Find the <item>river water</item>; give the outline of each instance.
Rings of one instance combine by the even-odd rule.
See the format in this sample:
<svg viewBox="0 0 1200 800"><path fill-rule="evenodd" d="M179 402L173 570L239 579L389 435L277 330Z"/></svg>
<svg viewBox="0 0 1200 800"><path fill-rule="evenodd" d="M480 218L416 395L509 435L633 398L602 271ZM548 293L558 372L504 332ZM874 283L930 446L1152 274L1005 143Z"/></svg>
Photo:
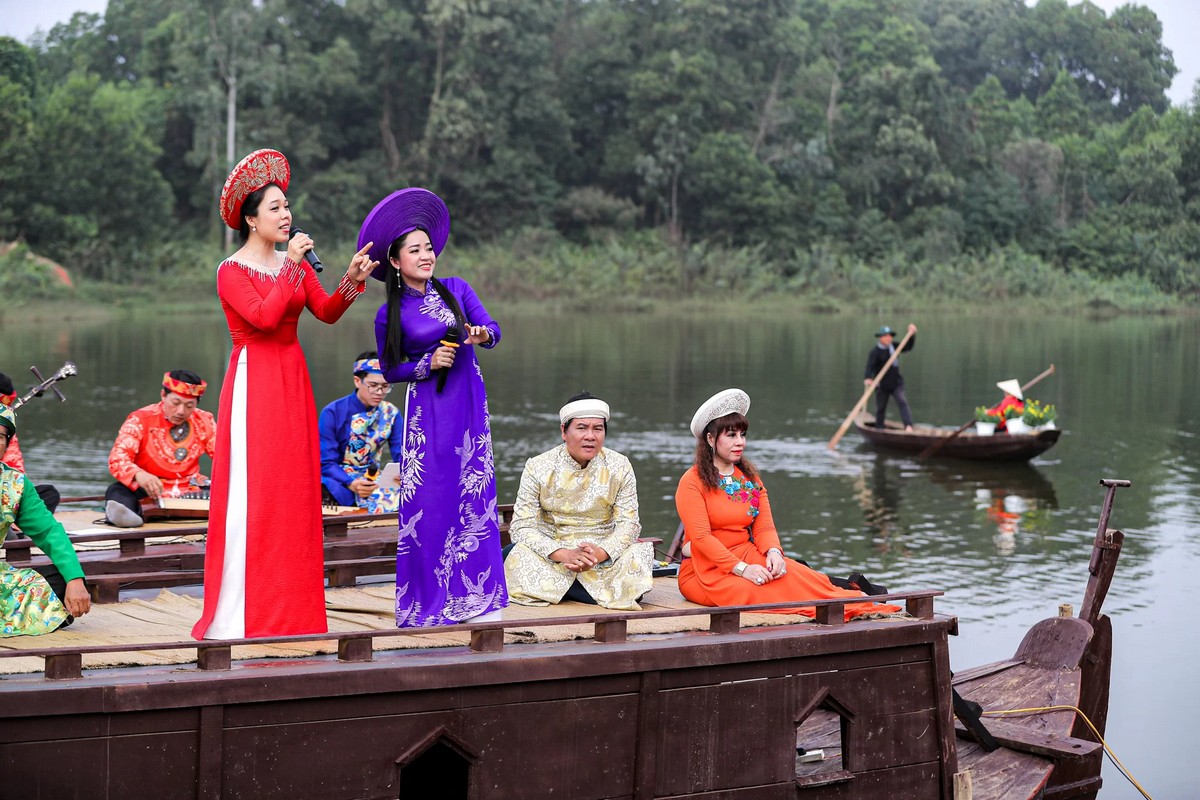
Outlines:
<svg viewBox="0 0 1200 800"><path fill-rule="evenodd" d="M1193 318L1094 319L1081 316L824 315L756 313L752 304L717 298L720 315L507 312L492 302L505 334L497 349L480 353L489 394L500 499L511 503L525 459L558 443L557 409L568 396L585 389L608 400L614 409L607 445L629 456L636 467L644 531L669 541L678 523L671 498L678 479L691 463L692 441L686 426L698 404L717 390L738 385L752 396L749 455L761 469L788 552L833 575L859 570L888 588L939 588L938 611L959 616L961 634L950 642L954 670L1010 657L1027 628L1068 602L1079 610L1103 494L1099 478L1128 478L1134 487L1119 491L1110 525L1126 532L1124 552L1104 611L1113 618L1115 653L1107 740L1122 761L1156 799L1193 796L1187 715L1200 704L1190 662L1200 650L1186 604L1200 586L1200 320ZM108 482L105 457L127 411L156 401L163 370L190 367L211 382L204 407L214 411L230 345L221 317L201 313L168 320L123 319L94 324L53 321L2 325L6 351L0 367L24 390L32 363L48 373L70 358L80 374L60 385L70 400L34 399L22 410L20 437L32 479L56 483L64 495L98 493ZM902 329L910 320L920 327L915 349L900 359L916 421L954 427L971 418L974 406L999 402L998 379L1029 380L1053 363L1057 371L1028 394L1057 406L1063 435L1057 446L1029 464L989 465L876 453L851 430L832 453L825 445L862 392L862 369L880 323ZM357 352L374 347L372 320L382 292L376 287L333 328L306 317L300 328L319 405L352 391L350 365ZM1105 767L1105 800L1140 797L1110 764Z"/></svg>

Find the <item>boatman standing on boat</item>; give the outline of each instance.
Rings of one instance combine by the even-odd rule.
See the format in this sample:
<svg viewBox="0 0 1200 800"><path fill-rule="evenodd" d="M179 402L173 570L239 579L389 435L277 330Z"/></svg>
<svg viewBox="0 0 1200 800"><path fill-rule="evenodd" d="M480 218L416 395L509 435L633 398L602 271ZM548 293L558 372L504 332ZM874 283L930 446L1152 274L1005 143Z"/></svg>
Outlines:
<svg viewBox="0 0 1200 800"><path fill-rule="evenodd" d="M0 637L49 633L90 611L90 597L84 582L84 573L64 528L47 509L28 478L22 473L4 464L0 464L0 540L15 523L50 559L51 563L37 569L12 567L7 561L0 561ZM10 407L0 404L0 452L16 433L16 416Z"/></svg>
<svg viewBox="0 0 1200 800"><path fill-rule="evenodd" d="M528 460L521 478L509 531L513 543L504 562L510 601L524 605L542 606L566 599L622 610L640 610L637 600L652 587L653 545L637 541L641 529L635 475L627 457L604 447L610 411L608 404L586 392L570 399L559 411L562 445Z"/></svg>
<svg viewBox="0 0 1200 800"><path fill-rule="evenodd" d="M318 422L320 442L323 495L326 504L363 507L370 513L395 513L399 505L399 485L384 486L368 475L379 470L383 446L387 445L393 461L398 460L403 442L402 426L396 424L398 409L385 399L392 387L384 378L376 351L367 351L359 354L353 365L355 391L327 405L321 412Z"/></svg>
<svg viewBox="0 0 1200 800"><path fill-rule="evenodd" d="M208 478L199 472L200 455L214 456L216 429L214 415L197 407L208 384L190 370L174 370L164 374L160 402L132 411L121 427L109 456L109 471L118 480L106 490L106 517L108 522L119 527L137 527L143 524L141 499L177 496L208 486Z"/></svg>
<svg viewBox="0 0 1200 800"><path fill-rule="evenodd" d="M899 369L900 359L896 359L880 380L875 391L876 401L875 427L882 429L885 425L885 414L889 399L894 396L899 407L905 431L911 431L914 426L904 387L904 381ZM876 332L877 344L869 353L864 378L864 385L869 386L895 350L894 341L895 331L887 326L883 326ZM915 344L916 325L910 323L907 330L911 334L902 352L910 352Z"/></svg>

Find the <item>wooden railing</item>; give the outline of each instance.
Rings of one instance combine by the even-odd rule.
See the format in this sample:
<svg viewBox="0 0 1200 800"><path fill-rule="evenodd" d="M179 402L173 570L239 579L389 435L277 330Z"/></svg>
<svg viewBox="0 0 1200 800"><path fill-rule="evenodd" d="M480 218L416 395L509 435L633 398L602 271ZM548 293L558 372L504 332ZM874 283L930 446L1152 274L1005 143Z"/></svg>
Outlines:
<svg viewBox="0 0 1200 800"><path fill-rule="evenodd" d="M190 568L177 564L165 569L160 562L149 568L144 563L159 554L147 550L147 541L207 535L207 523L189 523L167 528L154 527L122 528L86 533L69 533L68 538L75 546L114 541L119 542L116 549L90 551L81 559L93 601L99 603L117 602L122 588L159 588L202 583L202 560ZM393 513L328 515L323 517L325 552L325 575L330 587L354 586L359 576L387 574L394 570L394 528L365 525L377 521L397 520ZM28 537L4 540L5 560L16 566L33 566L49 561L45 556L35 557L31 552L36 546ZM509 544L508 533L513 514L513 504L500 504L497 508L501 546ZM638 540L652 543L657 548L663 542L659 538L645 537ZM364 529L357 537L350 537L351 527ZM194 543L194 547L202 558L203 543ZM90 500L86 497L69 500ZM369 552L382 549L389 552ZM179 561L186 558L177 554Z"/></svg>
<svg viewBox="0 0 1200 800"><path fill-rule="evenodd" d="M681 618L708 615L710 634L734 634L741 630L741 613L768 611L801 606L815 608L815 623L824 626L843 626L845 605L864 602L861 598L806 600L728 607L649 610L425 627L221 640L157 642L15 650L0 650L0 658L40 657L45 660L43 671L46 680L69 680L83 677L83 655L193 649L197 652L195 663L198 669L208 671L230 670L232 665L232 647L337 641L339 662L368 662L373 660L375 639L462 632L470 634L469 650L474 653L497 653L503 651L506 628L525 629L587 624L594 625L593 641L608 644L625 642L628 638L628 622L636 620ZM934 618L934 598L943 595L942 591L924 590L869 597L870 602L904 601L907 613L921 621ZM20 677L19 672L6 678Z"/></svg>

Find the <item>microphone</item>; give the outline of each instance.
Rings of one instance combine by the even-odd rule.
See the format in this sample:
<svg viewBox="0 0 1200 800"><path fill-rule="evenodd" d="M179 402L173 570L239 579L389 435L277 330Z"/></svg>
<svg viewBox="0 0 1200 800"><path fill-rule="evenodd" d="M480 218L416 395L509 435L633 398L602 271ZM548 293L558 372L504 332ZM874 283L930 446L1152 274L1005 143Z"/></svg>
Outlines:
<svg viewBox="0 0 1200 800"><path fill-rule="evenodd" d="M314 249L309 249L304 255L304 260L312 266L315 271L319 273L323 271L323 264L317 256ZM305 232L297 227L291 227L289 234L289 240L297 234Z"/></svg>
<svg viewBox="0 0 1200 800"><path fill-rule="evenodd" d="M461 333L458 327L453 325L448 327L444 339L439 343L453 348L457 348L461 337ZM448 376L449 368L443 368L438 375L436 391L438 394L442 393Z"/></svg>

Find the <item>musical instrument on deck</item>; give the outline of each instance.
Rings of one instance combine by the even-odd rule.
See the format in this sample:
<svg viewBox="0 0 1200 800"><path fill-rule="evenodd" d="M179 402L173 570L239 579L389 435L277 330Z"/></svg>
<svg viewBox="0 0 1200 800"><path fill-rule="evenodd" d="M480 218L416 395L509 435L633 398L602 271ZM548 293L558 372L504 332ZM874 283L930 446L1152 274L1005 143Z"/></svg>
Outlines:
<svg viewBox="0 0 1200 800"><path fill-rule="evenodd" d="M146 521L169 518L208 519L209 513L210 491L206 489L186 492L178 496L164 495L157 499L147 497L140 500L142 515Z"/></svg>

